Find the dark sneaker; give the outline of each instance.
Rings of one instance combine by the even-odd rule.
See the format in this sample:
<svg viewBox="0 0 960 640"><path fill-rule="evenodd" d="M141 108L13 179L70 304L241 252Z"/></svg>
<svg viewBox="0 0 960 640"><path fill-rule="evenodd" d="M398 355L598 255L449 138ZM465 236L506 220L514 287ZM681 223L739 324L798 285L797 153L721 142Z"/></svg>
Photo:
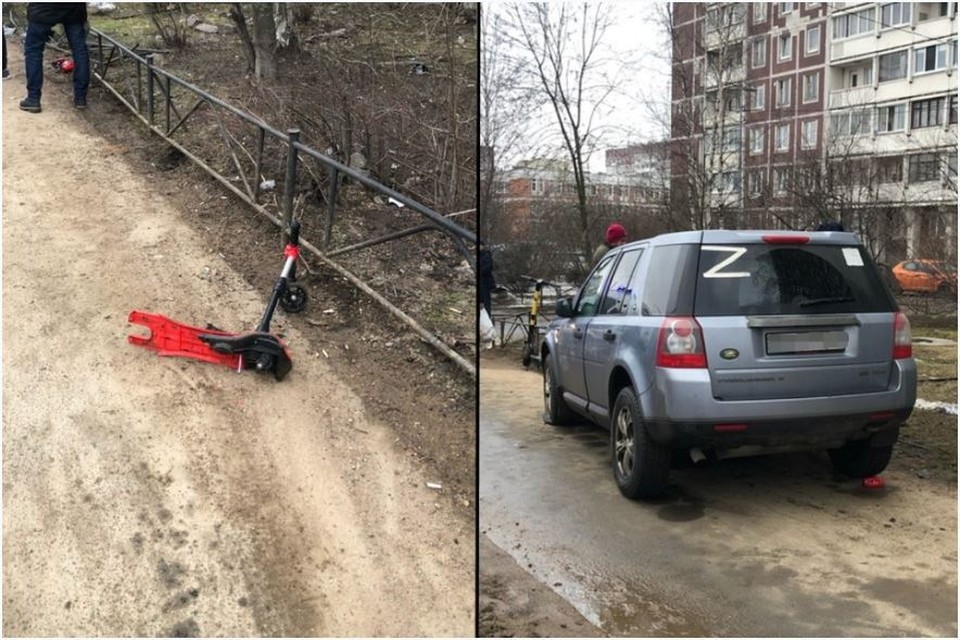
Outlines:
<svg viewBox="0 0 960 640"><path fill-rule="evenodd" d="M11 77L11 73L9 69L5 67L2 71L2 79L8 79Z"/></svg>
<svg viewBox="0 0 960 640"><path fill-rule="evenodd" d="M76 110L86 110L87 106L87 102L85 98L80 99L74 99L74 106Z"/></svg>
<svg viewBox="0 0 960 640"><path fill-rule="evenodd" d="M41 113L41 106L39 100L33 100L29 98L24 98L19 104L19 109L33 113Z"/></svg>

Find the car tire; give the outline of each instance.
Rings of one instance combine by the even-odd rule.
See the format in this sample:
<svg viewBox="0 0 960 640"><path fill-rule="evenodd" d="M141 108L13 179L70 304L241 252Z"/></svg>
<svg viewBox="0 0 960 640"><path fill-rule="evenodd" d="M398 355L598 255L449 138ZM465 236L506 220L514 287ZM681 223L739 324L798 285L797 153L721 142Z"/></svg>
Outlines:
<svg viewBox="0 0 960 640"><path fill-rule="evenodd" d="M873 446L869 440L847 442L842 448L828 450L828 454L835 470L845 476L857 479L871 477L879 474L885 470L892 456L893 445Z"/></svg>
<svg viewBox="0 0 960 640"><path fill-rule="evenodd" d="M553 364L553 360L550 354L546 354L543 359L544 401L544 421L549 424L557 426L565 425L574 421L575 415L563 399L557 382Z"/></svg>
<svg viewBox="0 0 960 640"><path fill-rule="evenodd" d="M613 407L610 435L612 464L615 480L622 494L629 499L652 498L662 495L666 491L671 461L671 451L652 440L642 422L639 401L632 387L626 387L619 392Z"/></svg>

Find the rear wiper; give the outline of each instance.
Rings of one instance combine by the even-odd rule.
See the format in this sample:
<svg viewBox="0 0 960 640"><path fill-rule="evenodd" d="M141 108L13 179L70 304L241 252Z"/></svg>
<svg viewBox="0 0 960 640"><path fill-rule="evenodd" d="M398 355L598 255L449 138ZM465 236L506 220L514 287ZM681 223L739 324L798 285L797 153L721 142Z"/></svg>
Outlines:
<svg viewBox="0 0 960 640"><path fill-rule="evenodd" d="M855 301L855 298L849 297L830 297L826 298L820 298L801 301L798 306L802 307L834 303L842 303Z"/></svg>

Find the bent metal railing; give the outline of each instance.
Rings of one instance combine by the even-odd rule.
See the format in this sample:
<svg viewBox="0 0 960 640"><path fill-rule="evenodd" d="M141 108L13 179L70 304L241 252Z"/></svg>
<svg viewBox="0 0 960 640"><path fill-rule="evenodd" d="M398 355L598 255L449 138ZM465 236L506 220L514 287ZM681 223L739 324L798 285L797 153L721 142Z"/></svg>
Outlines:
<svg viewBox="0 0 960 640"><path fill-rule="evenodd" d="M318 247L305 238L301 238L301 245L376 301L472 376L476 376L475 366L352 273L330 258L423 232L436 231L445 234L475 271L475 233L428 207L299 142L300 131L294 127L283 133L255 116L233 106L154 65L153 53L140 54L100 31L90 28L90 40L92 77L111 93L154 133L193 162L235 195L280 228L286 230L294 214L294 203L302 171L309 176L326 203L323 236ZM420 215L426 222L410 228L360 242L337 247L333 246L339 188L344 177L357 182ZM268 210L263 203L268 144L276 146L277 157L284 157L282 203L278 203L279 217ZM178 132L186 131L190 125L203 129L200 133L219 137L227 150L223 157L205 160L173 138ZM322 168L320 176L306 161L310 159ZM215 168L213 163L226 161L226 168ZM227 168L237 174L233 179L225 175Z"/></svg>

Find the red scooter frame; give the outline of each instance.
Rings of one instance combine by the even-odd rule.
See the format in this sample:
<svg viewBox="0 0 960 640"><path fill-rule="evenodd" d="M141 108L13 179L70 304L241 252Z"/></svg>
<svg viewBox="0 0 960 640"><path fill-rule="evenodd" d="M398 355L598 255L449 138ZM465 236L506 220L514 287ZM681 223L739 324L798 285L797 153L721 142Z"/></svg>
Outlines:
<svg viewBox="0 0 960 640"><path fill-rule="evenodd" d="M130 323L145 326L150 329L150 336L129 335L127 340L132 344L157 351L158 355L184 357L222 365L238 370L253 369L259 372L272 372L279 382L292 370L292 361L284 343L278 338L269 333L270 322L278 304L287 312L295 313L304 309L307 301L306 291L296 281L296 261L299 256L299 240L300 224L294 220L290 226L289 241L284 250L285 261L283 269L274 287L271 298L259 324L253 332L242 334L232 334L215 329L194 327L179 323L161 315L132 310L128 319Z"/></svg>

